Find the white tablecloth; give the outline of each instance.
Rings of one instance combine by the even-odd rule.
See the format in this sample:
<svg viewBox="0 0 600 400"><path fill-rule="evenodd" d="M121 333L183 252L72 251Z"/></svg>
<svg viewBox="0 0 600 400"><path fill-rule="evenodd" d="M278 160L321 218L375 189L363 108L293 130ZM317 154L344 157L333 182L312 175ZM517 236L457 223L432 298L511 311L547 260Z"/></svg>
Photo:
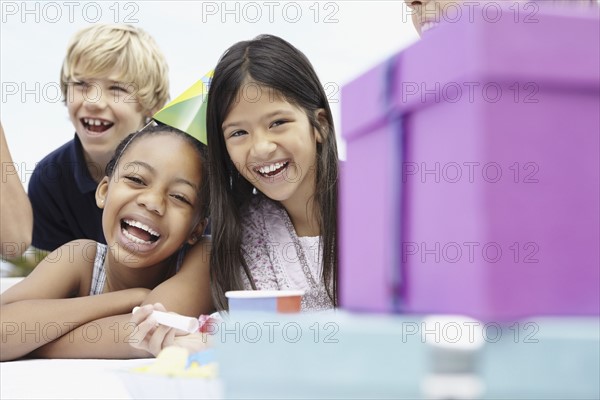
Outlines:
<svg viewBox="0 0 600 400"><path fill-rule="evenodd" d="M136 366L153 362L147 359L129 360L103 360L83 359L75 360L71 359L61 360L57 359L43 360L29 360L5 362L0 363L0 399L132 399L117 372L124 371Z"/></svg>

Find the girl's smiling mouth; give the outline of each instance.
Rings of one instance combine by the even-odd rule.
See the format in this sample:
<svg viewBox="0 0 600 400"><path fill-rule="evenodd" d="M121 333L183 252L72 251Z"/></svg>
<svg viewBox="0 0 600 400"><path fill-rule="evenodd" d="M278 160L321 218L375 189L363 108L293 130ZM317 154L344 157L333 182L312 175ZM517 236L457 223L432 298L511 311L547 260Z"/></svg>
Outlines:
<svg viewBox="0 0 600 400"><path fill-rule="evenodd" d="M278 162L271 164L269 164L258 167L253 168L254 171L264 177L273 177L279 174L285 170L289 165L289 161L285 161L283 162Z"/></svg>
<svg viewBox="0 0 600 400"><path fill-rule="evenodd" d="M161 235L157 232L148 226L138 221L130 219L122 219L121 222L121 232L123 233L124 237L134 243L144 245L149 245L154 243L159 240Z"/></svg>

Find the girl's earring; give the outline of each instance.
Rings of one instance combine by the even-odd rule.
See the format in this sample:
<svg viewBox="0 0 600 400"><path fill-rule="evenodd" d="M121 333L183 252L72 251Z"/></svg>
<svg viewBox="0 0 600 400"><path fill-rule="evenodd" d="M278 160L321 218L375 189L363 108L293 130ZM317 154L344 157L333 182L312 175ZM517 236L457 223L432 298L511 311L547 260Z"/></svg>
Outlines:
<svg viewBox="0 0 600 400"><path fill-rule="evenodd" d="M253 195L257 195L258 192L256 188L254 186L252 192Z"/></svg>
<svg viewBox="0 0 600 400"><path fill-rule="evenodd" d="M229 178L230 190L233 190L233 182L231 174Z"/></svg>

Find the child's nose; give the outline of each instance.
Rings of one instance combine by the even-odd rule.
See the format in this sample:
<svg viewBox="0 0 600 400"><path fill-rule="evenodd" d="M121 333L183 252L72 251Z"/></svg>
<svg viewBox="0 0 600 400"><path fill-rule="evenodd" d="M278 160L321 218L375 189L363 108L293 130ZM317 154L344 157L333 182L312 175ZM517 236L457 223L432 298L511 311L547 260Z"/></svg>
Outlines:
<svg viewBox="0 0 600 400"><path fill-rule="evenodd" d="M91 85L83 94L83 99L85 107L89 109L102 109L106 107L106 97L108 94L103 92L102 87Z"/></svg>
<svg viewBox="0 0 600 400"><path fill-rule="evenodd" d="M137 204L141 206L146 208L146 209L163 217L165 209L165 204L163 195L156 190L152 190L148 189L138 195Z"/></svg>
<svg viewBox="0 0 600 400"><path fill-rule="evenodd" d="M266 159L276 150L277 146L273 139L269 133L258 132L253 136L252 156L261 159Z"/></svg>

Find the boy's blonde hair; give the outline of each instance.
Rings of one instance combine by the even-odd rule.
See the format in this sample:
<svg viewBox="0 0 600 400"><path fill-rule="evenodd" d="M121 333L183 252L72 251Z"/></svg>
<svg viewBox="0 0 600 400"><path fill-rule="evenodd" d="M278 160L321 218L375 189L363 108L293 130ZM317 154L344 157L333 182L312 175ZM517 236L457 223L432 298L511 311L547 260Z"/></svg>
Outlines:
<svg viewBox="0 0 600 400"><path fill-rule="evenodd" d="M134 93L144 113L152 113L157 111L165 105L169 97L168 67L164 56L151 36L143 30L125 24L96 24L78 31L73 37L68 47L61 71L61 91L66 102L67 97L68 83L73 80L75 72L82 74L86 77L103 78L114 71L119 71L117 78L121 82L135 84Z"/></svg>

